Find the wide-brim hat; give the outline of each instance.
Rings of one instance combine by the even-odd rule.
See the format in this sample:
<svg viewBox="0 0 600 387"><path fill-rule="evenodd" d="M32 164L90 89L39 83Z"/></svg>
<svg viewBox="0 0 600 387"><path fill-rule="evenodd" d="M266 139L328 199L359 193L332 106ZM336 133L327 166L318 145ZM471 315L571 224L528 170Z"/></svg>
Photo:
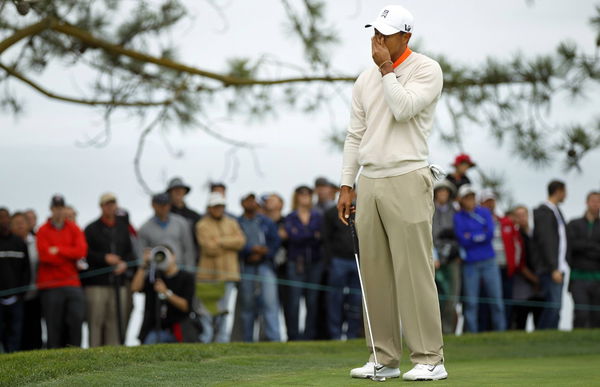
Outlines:
<svg viewBox="0 0 600 387"><path fill-rule="evenodd" d="M470 167L475 167L477 164L473 162L468 154L463 153L458 155L457 155L453 164L451 165L455 167L463 163L466 163L470 165Z"/></svg>
<svg viewBox="0 0 600 387"><path fill-rule="evenodd" d="M433 190L434 190L434 193L439 190L442 189L448 189L448 192L449 190L451 196L455 196L457 192L456 186L450 181L446 179L445 179L435 183Z"/></svg>
<svg viewBox="0 0 600 387"><path fill-rule="evenodd" d="M190 192L191 191L191 187L189 185L185 184L181 178L177 177L174 177L169 183L166 192L170 192L172 189L177 188L183 188L186 190L186 194Z"/></svg>

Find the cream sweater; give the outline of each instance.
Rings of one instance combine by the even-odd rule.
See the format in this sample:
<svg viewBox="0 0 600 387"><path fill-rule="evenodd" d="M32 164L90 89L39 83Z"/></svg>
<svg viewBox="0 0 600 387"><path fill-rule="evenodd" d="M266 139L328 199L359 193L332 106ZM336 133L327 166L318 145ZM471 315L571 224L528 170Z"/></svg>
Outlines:
<svg viewBox="0 0 600 387"><path fill-rule="evenodd" d="M424 55L412 52L394 71L382 77L377 67L373 67L362 72L355 83L352 96L351 116L344 147L341 185L353 186L359 168L363 166L362 175L371 178L382 178L401 175L427 166L429 153L427 141L433 125L435 107L442 91L443 77L439 63Z"/></svg>

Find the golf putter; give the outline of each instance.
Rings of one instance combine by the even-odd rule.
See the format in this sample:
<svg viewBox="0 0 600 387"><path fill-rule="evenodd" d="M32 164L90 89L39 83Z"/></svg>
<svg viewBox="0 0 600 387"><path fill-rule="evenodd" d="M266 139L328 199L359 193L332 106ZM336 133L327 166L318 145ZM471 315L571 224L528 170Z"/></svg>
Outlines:
<svg viewBox="0 0 600 387"><path fill-rule="evenodd" d="M371 325L369 312L366 300L366 294L363 283L360 268L358 248L356 241L357 241L357 236L354 219L350 216L349 223L351 229L355 259L358 271L360 285L362 294L362 299L365 311L365 315L367 322L371 344L373 349L374 360L375 360L373 376L370 380L382 382L386 380L386 378L382 376L377 376L377 367L381 365L378 361L376 350L374 343L373 335Z"/></svg>

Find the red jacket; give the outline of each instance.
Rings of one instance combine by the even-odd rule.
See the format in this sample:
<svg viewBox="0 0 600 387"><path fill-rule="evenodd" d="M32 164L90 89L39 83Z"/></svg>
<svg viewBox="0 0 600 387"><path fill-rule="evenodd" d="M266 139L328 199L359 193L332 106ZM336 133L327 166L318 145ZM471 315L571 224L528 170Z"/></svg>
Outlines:
<svg viewBox="0 0 600 387"><path fill-rule="evenodd" d="M87 245L84 234L75 223L66 220L63 228L59 230L54 227L49 219L38 231L36 235L39 258L37 281L37 287L40 289L46 289L64 287L70 286L77 287L81 286L76 262L87 255ZM58 249L58 253L54 255L50 254L49 248L55 245Z"/></svg>
<svg viewBox="0 0 600 387"><path fill-rule="evenodd" d="M518 229L511 220L507 217L497 217L501 228L501 233L503 241L506 258L507 273L510 278L515 272L517 268L516 259L516 247L520 242L520 237Z"/></svg>

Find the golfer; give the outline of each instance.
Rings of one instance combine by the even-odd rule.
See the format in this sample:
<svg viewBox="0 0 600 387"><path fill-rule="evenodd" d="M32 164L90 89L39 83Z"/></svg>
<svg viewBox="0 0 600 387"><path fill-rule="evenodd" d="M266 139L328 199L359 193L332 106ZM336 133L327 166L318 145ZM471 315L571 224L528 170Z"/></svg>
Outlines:
<svg viewBox="0 0 600 387"><path fill-rule="evenodd" d="M374 345L369 342L371 356L368 363L351 371L352 378L372 378L376 365L378 377L400 377L399 363L402 351L402 335L409 348L414 367L403 375L404 380L435 380L447 378L447 373L443 364L443 344L439 306L434 278L434 265L432 257L433 176L428 163L428 139L433 123L436 104L440 96L443 82L441 69L438 63L424 55L411 51L408 45L413 29L413 15L401 6L391 5L382 9L375 21L365 27L375 27L372 42L372 58L376 65L360 74L353 88L350 122L344 148L341 190L338 206L339 217L344 223L348 222L352 207L352 189L358 170L363 167L357 186L356 226L358 234L361 262L360 266L371 322ZM381 364L374 364L373 350L377 352L377 359Z"/></svg>

